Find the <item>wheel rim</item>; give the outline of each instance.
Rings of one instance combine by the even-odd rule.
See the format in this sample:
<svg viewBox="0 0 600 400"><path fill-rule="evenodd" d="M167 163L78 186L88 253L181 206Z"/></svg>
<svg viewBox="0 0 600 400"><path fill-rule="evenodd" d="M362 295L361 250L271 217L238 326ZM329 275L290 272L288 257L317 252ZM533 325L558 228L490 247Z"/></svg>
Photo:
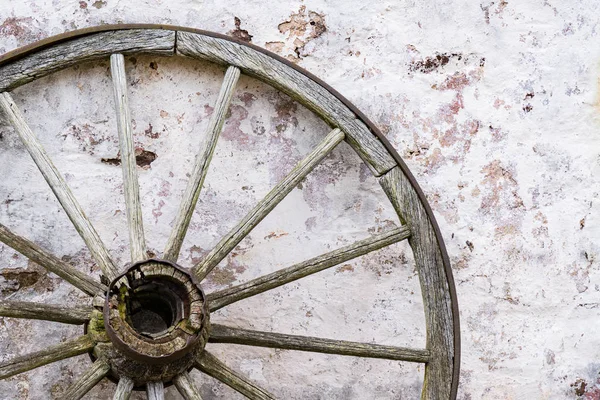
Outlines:
<svg viewBox="0 0 600 400"><path fill-rule="evenodd" d="M427 348L422 351L409 349L408 354L397 355L393 358L426 363L423 398L456 398L460 358L460 344L457 302L449 261L439 229L424 195L409 170L386 139L366 117L338 93L317 78L266 50L213 33L186 28L150 25L127 25L92 28L57 36L9 53L0 58L0 104L10 120L108 279L114 279L119 273L100 239L30 130L7 91L76 63L110 56L118 120L132 262L145 261L145 246L129 114L122 54L148 53L170 55L176 52L185 56L229 65L209 130L214 138L200 155L163 257L166 263L176 261L195 204L211 157L240 72L255 77L289 95L317 114L334 129L325 140L253 210L237 228L237 233L226 236L191 272L201 281L273 207L343 139L350 144L377 177L403 223L403 227L344 249L347 254L366 248L379 248L400 240L408 239L418 265L426 310ZM300 337L275 334L265 338L264 333L217 326L211 332L214 341L333 353L330 346L339 345L334 354L350 354L370 357L389 356L395 351L384 346L357 349L355 344L312 341L299 344ZM0 226L0 240L90 295L102 292L105 287L47 253L34 244L12 233L8 228ZM287 281L276 273L250 290L244 285L208 294L210 312L231 303L329 267L337 255L332 252L317 260L312 259L289 268L295 278ZM0 364L0 376L5 377L39 366L41 359L63 358L92 351L100 340L92 334L87 334L72 342L30 357L18 358L16 368L14 362ZM219 379L251 398L271 398L265 391L231 370L206 351L196 359L196 368ZM48 319L48 315L61 322L80 323L87 308L66 309L47 307L41 311L33 305L1 302L0 315ZM110 372L110 362L100 357L77 383L67 391L68 397L78 398ZM195 398L193 384L186 373L181 373L173 381L187 398ZM128 393L133 386L131 379L120 377L118 392ZM148 383L148 396L160 396L163 383ZM110 34L125 38L115 49ZM98 333L99 326L92 326L90 331ZM64 57L59 63L55 58L59 55Z"/></svg>

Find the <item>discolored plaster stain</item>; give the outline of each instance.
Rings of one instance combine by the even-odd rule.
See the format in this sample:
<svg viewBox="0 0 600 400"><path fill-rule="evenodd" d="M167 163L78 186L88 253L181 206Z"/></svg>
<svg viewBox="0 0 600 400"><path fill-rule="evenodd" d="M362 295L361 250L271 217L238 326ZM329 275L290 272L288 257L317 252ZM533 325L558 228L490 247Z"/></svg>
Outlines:
<svg viewBox="0 0 600 400"><path fill-rule="evenodd" d="M574 393L578 396L582 396L584 395L586 391L587 383L584 379L578 379L570 385L573 389Z"/></svg>
<svg viewBox="0 0 600 400"><path fill-rule="evenodd" d="M489 26L492 16L497 16L501 19L503 17L502 15L509 3L504 0L498 1L489 1L484 4L480 4L480 7L484 14L484 19Z"/></svg>
<svg viewBox="0 0 600 400"><path fill-rule="evenodd" d="M485 176L480 185L487 188L487 189L480 205L480 210L484 213L494 212L502 208L509 209L524 209L524 204L522 199L518 193L519 186L513 175L514 173L499 160L494 160L483 167L481 171Z"/></svg>
<svg viewBox="0 0 600 400"><path fill-rule="evenodd" d="M238 276L244 272L247 268L247 267L237 262L237 261L234 257L228 256L226 260L226 266L218 266L213 269L206 279L208 284L214 286L230 286L238 280Z"/></svg>
<svg viewBox="0 0 600 400"><path fill-rule="evenodd" d="M325 15L311 10L307 11L306 6L302 5L296 13L292 13L289 18L278 25L279 32L287 35L286 41L270 42L265 45L268 49L286 57L293 62L298 62L303 58L311 54L314 50L309 44L321 36L328 30L325 21Z"/></svg>
<svg viewBox="0 0 600 400"><path fill-rule="evenodd" d="M274 106L277 115L271 118L272 127L274 126L277 134L281 133L290 126L294 127L298 127L298 120L295 114L298 109L298 103L286 95L285 95L277 91L275 95L270 97L269 100Z"/></svg>
<svg viewBox="0 0 600 400"><path fill-rule="evenodd" d="M252 107L252 106L257 99L256 95L250 92L243 92L237 96L238 99L243 102L245 107Z"/></svg>
<svg viewBox="0 0 600 400"><path fill-rule="evenodd" d="M107 1L101 0L97 0L92 3L92 6L96 8L96 9L100 9L107 5Z"/></svg>
<svg viewBox="0 0 600 400"><path fill-rule="evenodd" d="M354 267L350 264L346 264L336 267L335 272L337 273L350 272L354 272Z"/></svg>
<svg viewBox="0 0 600 400"><path fill-rule="evenodd" d="M285 43L281 41L276 41L272 42L266 42L265 44L265 48L270 51L280 54L283 50L285 45Z"/></svg>
<svg viewBox="0 0 600 400"><path fill-rule="evenodd" d="M252 41L252 37L247 30L241 29L241 19L236 16L235 18L234 16L234 21L235 29L232 30L228 32L229 35L241 41L250 43Z"/></svg>
<svg viewBox="0 0 600 400"><path fill-rule="evenodd" d="M409 71L414 72L419 72L427 74L433 72L449 63L450 59L453 58L460 60L462 59L462 54L454 53L437 53L433 56L430 56L420 60L412 61L409 64Z"/></svg>
<svg viewBox="0 0 600 400"><path fill-rule="evenodd" d="M157 154L151 151L145 150L140 148L136 148L135 151L136 164L143 169L150 169L151 165L157 158ZM118 166L121 165L121 161L120 152L118 152L116 157L110 158L101 158L101 162L110 165Z"/></svg>
<svg viewBox="0 0 600 400"><path fill-rule="evenodd" d="M153 127L151 123L149 123L148 126L148 128L144 130L144 135L153 139L156 139L160 137L160 133L153 130Z"/></svg>
<svg viewBox="0 0 600 400"><path fill-rule="evenodd" d="M10 36L15 38L20 45L26 44L40 39L44 36L41 31L33 28L34 22L33 17L7 17L0 25L0 36Z"/></svg>
<svg viewBox="0 0 600 400"><path fill-rule="evenodd" d="M191 263L195 265L196 264L200 262L204 257L204 256L208 254L208 250L206 250L199 246L195 245L192 245L188 250L189 257L191 261Z"/></svg>
<svg viewBox="0 0 600 400"><path fill-rule="evenodd" d="M158 224L158 220L163 214L162 209L166 203L165 202L165 201L161 199L156 203L152 210L152 214L154 218L154 222Z"/></svg>
<svg viewBox="0 0 600 400"><path fill-rule="evenodd" d="M105 142L111 142L116 143L118 139L109 137L97 128L94 124L85 122L87 123L76 125L71 125L68 130L64 132L60 135L63 140L71 139L76 141L80 150L86 152L91 155L95 154L97 147Z"/></svg>
<svg viewBox="0 0 600 400"><path fill-rule="evenodd" d="M237 104L232 104L229 109L227 114L225 123L220 137L227 141L233 142L234 143L241 148L243 148L251 142L251 137L245 132L241 128L242 121L246 120L249 114L246 108Z"/></svg>
<svg viewBox="0 0 600 400"><path fill-rule="evenodd" d="M405 253L403 252L395 254L389 254L392 252L386 251L378 251L380 252L372 253L363 257L360 265L374 274L379 278L386 279L386 275L392 275L398 268L407 268L410 263Z"/></svg>
<svg viewBox="0 0 600 400"><path fill-rule="evenodd" d="M23 289L30 288L39 293L53 291L61 280L60 278L54 278L49 276L47 271L42 267L33 262L29 261L26 268L6 268L0 269L0 292L4 296L9 295Z"/></svg>
<svg viewBox="0 0 600 400"><path fill-rule="evenodd" d="M265 240L274 239L276 239L289 235L289 233L285 232L272 232L270 233L264 237Z"/></svg>

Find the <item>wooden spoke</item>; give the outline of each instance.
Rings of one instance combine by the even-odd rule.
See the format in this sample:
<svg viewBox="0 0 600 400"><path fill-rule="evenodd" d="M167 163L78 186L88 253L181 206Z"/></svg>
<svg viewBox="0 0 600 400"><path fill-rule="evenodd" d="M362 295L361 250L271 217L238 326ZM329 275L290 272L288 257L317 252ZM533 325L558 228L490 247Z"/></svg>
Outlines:
<svg viewBox="0 0 600 400"><path fill-rule="evenodd" d="M116 391L114 395L113 400L129 400L131 394L134 386L134 381L129 378L125 376L121 376L118 383Z"/></svg>
<svg viewBox="0 0 600 400"><path fill-rule="evenodd" d="M243 376L233 371L210 353L205 350L198 358L196 367L201 371L227 385L251 399L264 400L275 399L275 397L265 390L253 383Z"/></svg>
<svg viewBox="0 0 600 400"><path fill-rule="evenodd" d="M187 186L172 230L165 249L164 258L170 261L176 262L194 210L218 140L240 73L239 69L235 67L229 67L226 72L224 80L221 87L220 92L208 125L203 146L197 155L191 176Z"/></svg>
<svg viewBox="0 0 600 400"><path fill-rule="evenodd" d="M430 360L430 352L425 349L415 349L399 347L319 338L240 329L212 323L209 341L216 343L228 343L264 347L294 350L363 357L426 363Z"/></svg>
<svg viewBox="0 0 600 400"><path fill-rule="evenodd" d="M344 139L344 133L338 129L333 129L326 138L281 181L247 214L241 222L230 231L204 259L194 266L193 272L200 281L259 223L262 219L268 215L279 202L303 179L312 171L316 165Z"/></svg>
<svg viewBox="0 0 600 400"><path fill-rule="evenodd" d="M62 398L66 400L79 400L103 379L108 374L110 367L106 361L100 359L95 361L89 369L73 384L67 389Z"/></svg>
<svg viewBox="0 0 600 400"><path fill-rule="evenodd" d="M164 387L163 382L158 381L160 382L150 382L146 385L146 389L147 395L148 400L164 400Z"/></svg>
<svg viewBox="0 0 600 400"><path fill-rule="evenodd" d="M92 306L66 306L42 304L30 302L10 301L0 301L0 316L7 317L30 319L35 319L59 322L78 325L83 324L88 321L93 310Z"/></svg>
<svg viewBox="0 0 600 400"><path fill-rule="evenodd" d="M106 277L112 280L117 276L117 270L105 246L73 195L62 176L56 168L43 148L27 124L21 112L9 94L5 92L0 94L0 107L18 134L42 174L80 235L86 244L95 260L101 268Z"/></svg>
<svg viewBox="0 0 600 400"><path fill-rule="evenodd" d="M215 311L227 305L258 294L337 265L357 257L400 241L410 237L409 227L403 226L352 244L278 271L233 287L209 294L208 298L210 311Z"/></svg>
<svg viewBox="0 0 600 400"><path fill-rule="evenodd" d="M174 379L174 383L179 392L185 400L202 400L202 399L195 386L191 378L187 372L183 372L183 373L179 375Z"/></svg>
<svg viewBox="0 0 600 400"><path fill-rule="evenodd" d="M61 360L83 354L87 352L93 348L95 344L90 337L86 335L40 351L21 356L16 357L10 360L0 363L0 379L4 379L17 374L34 369L41 366Z"/></svg>
<svg viewBox="0 0 600 400"><path fill-rule="evenodd" d="M147 258L139 191L139 187L133 138L133 131L127 93L127 81L123 54L112 54L110 59L114 93L114 98L117 117L117 125L119 138L126 207L129 229L130 246L132 262L142 261Z"/></svg>
<svg viewBox="0 0 600 400"><path fill-rule="evenodd" d="M0 223L0 241L17 251L32 261L43 267L49 271L54 273L84 292L92 296L107 289L106 286L96 281L55 256L47 252L32 242L12 232L5 226Z"/></svg>

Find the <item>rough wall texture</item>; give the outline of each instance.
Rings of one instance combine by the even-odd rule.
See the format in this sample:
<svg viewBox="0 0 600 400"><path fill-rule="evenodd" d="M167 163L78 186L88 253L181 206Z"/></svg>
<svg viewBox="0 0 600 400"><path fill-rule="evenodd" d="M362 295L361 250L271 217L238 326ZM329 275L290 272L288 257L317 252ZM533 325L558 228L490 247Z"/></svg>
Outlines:
<svg viewBox="0 0 600 400"><path fill-rule="evenodd" d="M45 2L0 2L0 53L51 35L98 24L143 22L182 25L228 34L274 51L316 74L352 101L379 126L413 171L429 199L445 237L457 285L462 327L462 369L458 399L600 399L600 336L596 329L600 297L600 219L599 215L600 167L597 8L595 1L420 1L382 2L367 6L364 1L247 2L167 1L127 2L114 0ZM215 318L238 326L418 347L424 345L424 322L418 282L407 247L398 245L222 310ZM327 131L326 125L288 98L250 78L242 78L182 252L181 263L189 266L216 243ZM118 261L126 262L127 247L120 169L115 164L117 140L107 62L69 69L18 89L14 96ZM359 159L345 144L335 152L220 265L208 284L210 289L228 286L356 240L397 221L386 198ZM136 143L145 156L140 176L148 243L157 252L161 251L210 111L224 70L209 64L145 57L127 59ZM423 370L419 365L216 345L213 351L282 398L418 398ZM0 126L1 222L94 273L90 256L9 126ZM1 246L0 287L1 297L51 302L80 301L77 291ZM60 398L61 386L73 381L88 364L85 356L0 382L0 398ZM80 328L0 318L0 355L2 359L72 337ZM226 387L195 374L205 399L235 397ZM114 384L104 382L91 396L103 399Z"/></svg>

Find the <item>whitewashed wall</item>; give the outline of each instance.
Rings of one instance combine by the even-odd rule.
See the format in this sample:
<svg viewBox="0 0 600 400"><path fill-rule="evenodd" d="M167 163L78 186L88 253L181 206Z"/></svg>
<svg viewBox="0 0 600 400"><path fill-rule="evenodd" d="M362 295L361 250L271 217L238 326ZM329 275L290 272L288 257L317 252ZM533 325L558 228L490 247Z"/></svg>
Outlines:
<svg viewBox="0 0 600 400"><path fill-rule="evenodd" d="M441 226L453 266L462 323L462 360L459 399L600 399L600 338L598 317L600 306L600 130L598 6L596 1L408 1L368 3L356 0L287 2L239 1L1 1L0 6L0 53L58 33L105 23L161 23L187 26L234 35L284 56L325 80L354 103L378 125L408 164L426 193ZM222 310L213 318L243 327L418 347L424 345L424 322L418 282L407 247L398 245ZM251 79L242 78L180 260L187 267L212 247L328 130L322 122L283 95ZM117 259L126 263L127 243L120 168L105 161L117 156L117 138L107 62L73 68L17 89L13 95ZM252 278L367 236L398 221L373 178L346 145L336 150L219 268L206 285L208 291ZM138 56L127 60L136 146L158 156L140 175L147 239L153 251L161 252L216 95L223 70L206 63ZM231 365L284 399L417 399L424 369L413 364L215 345L214 351ZM89 254L10 128L0 121L0 221L96 275ZM4 247L0 247L0 297L50 302L81 302L80 293ZM72 382L88 363L86 355L0 382L0 399L60 398L61 387ZM79 327L0 318L0 360L78 335ZM198 374L196 378L205 399L235 398L230 389ZM106 382L94 391L91 398L106 398L115 385ZM167 398L180 398L171 389Z"/></svg>

